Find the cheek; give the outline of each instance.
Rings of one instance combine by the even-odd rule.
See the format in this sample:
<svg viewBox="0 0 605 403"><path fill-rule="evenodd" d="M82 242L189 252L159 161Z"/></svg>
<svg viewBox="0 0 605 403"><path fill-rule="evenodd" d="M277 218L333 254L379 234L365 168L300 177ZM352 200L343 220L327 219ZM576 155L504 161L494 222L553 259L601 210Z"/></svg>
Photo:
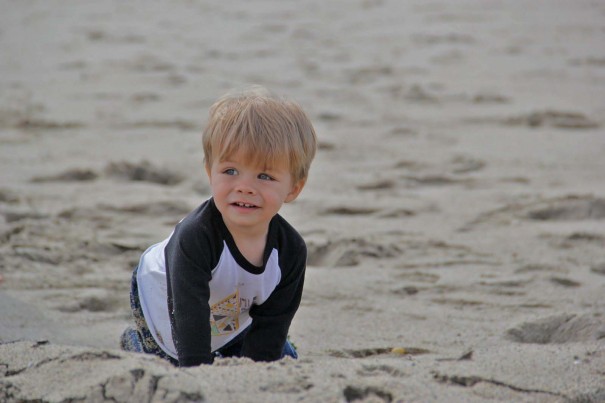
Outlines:
<svg viewBox="0 0 605 403"><path fill-rule="evenodd" d="M220 182L216 182L216 183L212 185L212 188L215 193L221 193L223 194L228 192L228 188L224 183Z"/></svg>
<svg viewBox="0 0 605 403"><path fill-rule="evenodd" d="M227 191L227 187L223 181L214 179L216 180L210 180L210 189L213 195L218 195L225 194Z"/></svg>
<svg viewBox="0 0 605 403"><path fill-rule="evenodd" d="M288 193L286 190L282 189L278 190L280 191L274 191L272 197L274 201L275 199L275 202L282 203L284 202L287 197Z"/></svg>

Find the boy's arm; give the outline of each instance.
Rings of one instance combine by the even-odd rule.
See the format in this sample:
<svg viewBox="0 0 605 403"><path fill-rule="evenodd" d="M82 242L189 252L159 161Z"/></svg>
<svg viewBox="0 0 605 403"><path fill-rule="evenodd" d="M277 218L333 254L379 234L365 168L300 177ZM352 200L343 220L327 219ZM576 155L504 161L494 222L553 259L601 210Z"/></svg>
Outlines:
<svg viewBox="0 0 605 403"><path fill-rule="evenodd" d="M249 331L245 337L241 354L256 361L273 361L281 358L283 349L291 322L300 304L304 283L304 277L306 265L306 248L303 243L303 248L297 255L296 261L292 263L291 269L287 272L269 298L261 305L254 305L249 312L253 320Z"/></svg>
<svg viewBox="0 0 605 403"><path fill-rule="evenodd" d="M192 250L199 252L202 248L196 247L192 248L182 237L174 237L167 245L165 252L167 279L168 306L174 342L178 355L179 366L195 366L201 364L211 364L214 358L211 352L211 345L209 295L210 268L204 268L200 262L208 261L207 256L193 256Z"/></svg>

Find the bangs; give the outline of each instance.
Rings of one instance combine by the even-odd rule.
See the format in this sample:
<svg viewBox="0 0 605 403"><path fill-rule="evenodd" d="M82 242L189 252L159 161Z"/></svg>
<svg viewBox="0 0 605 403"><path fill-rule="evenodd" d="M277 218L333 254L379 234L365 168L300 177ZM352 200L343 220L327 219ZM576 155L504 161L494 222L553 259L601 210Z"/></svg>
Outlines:
<svg viewBox="0 0 605 403"><path fill-rule="evenodd" d="M228 160L237 156L241 162L257 167L261 167L265 170L280 166L285 166L289 169L291 165L291 160L287 158L288 152L288 148L277 144L264 141L264 136L260 136L260 141L250 141L251 135L238 131L234 131L229 135L224 137L221 142L223 144L217 144L216 158L221 162Z"/></svg>

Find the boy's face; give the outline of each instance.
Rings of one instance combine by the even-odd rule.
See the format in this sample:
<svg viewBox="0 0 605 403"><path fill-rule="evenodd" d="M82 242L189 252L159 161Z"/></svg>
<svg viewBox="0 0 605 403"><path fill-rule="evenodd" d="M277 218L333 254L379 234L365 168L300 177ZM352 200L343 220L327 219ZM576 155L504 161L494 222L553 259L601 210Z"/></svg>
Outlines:
<svg viewBox="0 0 605 403"><path fill-rule="evenodd" d="M248 234L265 234L270 221L279 211L283 203L292 201L298 196L304 185L304 180L294 183L286 163L271 167L264 167L253 164L247 163L242 153L237 153L222 161L215 161L206 169L209 179L215 204L222 215L224 221L230 231L234 236Z"/></svg>

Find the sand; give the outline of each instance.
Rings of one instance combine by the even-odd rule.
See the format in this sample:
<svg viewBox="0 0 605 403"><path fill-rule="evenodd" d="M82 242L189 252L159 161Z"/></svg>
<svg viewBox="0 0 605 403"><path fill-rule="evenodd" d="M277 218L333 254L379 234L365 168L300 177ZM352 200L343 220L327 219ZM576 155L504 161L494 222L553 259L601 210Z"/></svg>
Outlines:
<svg viewBox="0 0 605 403"><path fill-rule="evenodd" d="M488 401L605 402L605 68L605 3L597 1L411 1L383 0L286 2L272 1L197 2L180 0L149 2L2 1L0 20L0 401L97 401L370 402L413 401L483 402ZM300 102L314 121L321 145L307 185L299 199L281 211L308 241L309 263L303 300L290 332L302 358L259 364L245 359L224 359L211 366L178 370L156 358L118 351L119 334L130 321L128 290L131 271L145 247L166 237L178 220L210 195L202 164L200 136L210 104L229 89L258 83Z"/></svg>

